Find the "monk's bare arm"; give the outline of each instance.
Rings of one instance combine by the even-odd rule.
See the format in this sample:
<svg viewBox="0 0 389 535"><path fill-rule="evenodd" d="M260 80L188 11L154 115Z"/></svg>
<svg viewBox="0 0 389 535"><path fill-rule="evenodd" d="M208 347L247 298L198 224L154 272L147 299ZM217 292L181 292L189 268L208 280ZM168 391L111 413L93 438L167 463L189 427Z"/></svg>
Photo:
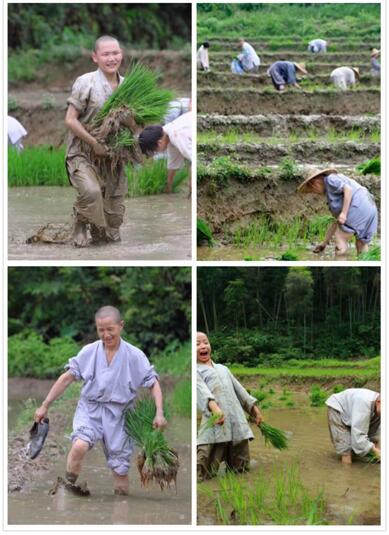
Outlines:
<svg viewBox="0 0 389 535"><path fill-rule="evenodd" d="M74 135L78 137L84 141L93 148L94 152L98 155L102 155L106 152L103 146L97 142L97 140L90 134L87 131L79 120L79 113L75 107L71 104L69 104L65 118L65 125L72 131Z"/></svg>
<svg viewBox="0 0 389 535"><path fill-rule="evenodd" d="M164 416L163 409L163 397L159 382L157 380L150 389L152 396L153 396L156 408L156 414L152 425L156 428L163 428L166 426L167 422Z"/></svg>
<svg viewBox="0 0 389 535"><path fill-rule="evenodd" d="M60 376L54 384L50 390L46 398L42 403L41 407L38 408L35 413L34 419L39 422L47 416L48 410L50 405L57 399L61 396L66 389L75 379L74 375L67 371Z"/></svg>

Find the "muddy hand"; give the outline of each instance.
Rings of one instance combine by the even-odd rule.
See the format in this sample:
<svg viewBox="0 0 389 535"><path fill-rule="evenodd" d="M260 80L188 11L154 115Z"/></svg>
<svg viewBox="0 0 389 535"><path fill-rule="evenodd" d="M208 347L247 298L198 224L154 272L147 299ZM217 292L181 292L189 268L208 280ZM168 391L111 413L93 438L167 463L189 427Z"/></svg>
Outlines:
<svg viewBox="0 0 389 535"><path fill-rule="evenodd" d="M167 421L163 415L156 415L153 421L153 428L156 429L163 430L167 425Z"/></svg>
<svg viewBox="0 0 389 535"><path fill-rule="evenodd" d="M39 423L40 422L46 417L47 417L48 411L47 407L46 407L43 405L36 410L34 417L34 421Z"/></svg>
<svg viewBox="0 0 389 535"><path fill-rule="evenodd" d="M92 146L94 152L97 156L102 157L106 156L108 154L107 150L105 146L97 142Z"/></svg>
<svg viewBox="0 0 389 535"><path fill-rule="evenodd" d="M324 251L326 247L326 245L325 243L321 243L314 247L313 252L315 253L319 253Z"/></svg>

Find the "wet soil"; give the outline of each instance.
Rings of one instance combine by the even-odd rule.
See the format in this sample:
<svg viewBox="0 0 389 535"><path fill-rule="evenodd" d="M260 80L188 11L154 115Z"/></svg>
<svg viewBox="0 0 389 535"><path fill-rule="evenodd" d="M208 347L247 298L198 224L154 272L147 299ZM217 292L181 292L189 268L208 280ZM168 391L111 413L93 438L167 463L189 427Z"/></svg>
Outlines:
<svg viewBox="0 0 389 535"><path fill-rule="evenodd" d="M280 44L280 48L291 49L306 51L308 44L308 40L300 36L302 35L294 35L290 36L283 36ZM362 49L360 39L365 40L365 34L362 34L363 38L354 33L353 39L337 36L339 37L331 37L331 43L339 45L343 45L348 49L356 48L358 50ZM214 36L211 40L212 45L216 45L220 47L229 48L233 48L234 50L238 50L238 43L236 38L220 37ZM253 39L249 39L248 41L254 48L263 49L269 48L269 42L263 38L261 40ZM375 33L374 35L369 34L369 42L376 42L376 48L379 48L380 40L380 35ZM274 41L274 35L269 36L269 40Z"/></svg>
<svg viewBox="0 0 389 535"><path fill-rule="evenodd" d="M205 161L212 161L214 157L229 156L233 161L240 162L256 162L257 166L278 163L282 158L291 157L299 163L305 163L312 160L352 164L351 162L359 163L366 159L372 158L380 153L380 143L364 143L351 141L343 142L339 141L332 143L321 141L302 141L295 143L281 143L277 144L257 143L239 143L233 144L211 143L198 143L197 147L202 156Z"/></svg>
<svg viewBox="0 0 389 535"><path fill-rule="evenodd" d="M273 92L269 93L250 90L228 90L222 89L214 90L208 89L198 89L198 113L241 114L249 115L257 110L267 113L280 113L311 114L346 115L368 113L380 114L380 92L376 90L369 90L338 92L319 92L311 93L293 90L288 90L282 93Z"/></svg>
<svg viewBox="0 0 389 535"><path fill-rule="evenodd" d="M228 230L232 230L249 223L260 216L265 216L276 221L288 222L296 218L309 219L317 215L330 215L324 197L319 195L302 195L297 193L297 187L300 182L295 180L289 181L280 180L274 177L270 177L265 179L254 181L244 185L231 177L228 181L228 185L218 188L213 179L203 180L198 186L197 194L198 200L197 208L199 217L207 221L213 232L224 232ZM358 177L358 181L369 189L376 201L378 208L380 204L380 178L370 175L365 177Z"/></svg>
<svg viewBox="0 0 389 535"><path fill-rule="evenodd" d="M86 480L91 493L91 497L79 497L61 490L53 497L48 494L59 476L64 475L66 457L70 444L71 422L77 400L70 400L57 411L54 406L50 412L50 432L40 455L33 461L26 457L25 448L28 441L28 428L9 434L9 476L8 523L20 525L29 524L54 524L59 525L84 524L189 524L191 520L191 431L190 420L178 417L171 418L166 432L168 441L178 452L180 463L177 484L177 493L172 489L161 492L159 487L153 485L147 488L140 487L139 475L135 463L130 469L130 493L128 497L114 496L110 471L107 467L100 443L88 453L79 482ZM32 387L37 397L42 393L47 394L47 381L14 378L9 381L9 396L11 405L18 400L24 384L28 392Z"/></svg>
<svg viewBox="0 0 389 535"><path fill-rule="evenodd" d="M280 452L270 447L266 447L258 429L253 429L256 438L250 444L252 465L250 473L239 476L243 481L254 481L256 474L263 473L270 483L275 469L283 464L288 465L298 461L302 482L312 495L316 495L323 487L325 499L327 503L326 518L330 524L347 525L380 525L380 465L363 463L357 461L348 466L341 464L330 441L327 425L326 408L273 409L265 412L265 419L271 424L288 432L290 436L288 449ZM198 492L198 524L203 525L212 525L217 523L214 500ZM218 489L217 479L201 484L215 493Z"/></svg>
<svg viewBox="0 0 389 535"><path fill-rule="evenodd" d="M200 71L198 74L198 87L211 87L215 88L220 87L236 87L261 88L261 86L270 84L270 77L264 72L258 75L245 74L244 76L238 76L232 73L227 73L222 71L218 72L213 70L205 73ZM319 84L322 86L330 86L334 85L330 78L329 74L316 74L318 75L307 76L302 79L302 88L306 82L314 84ZM379 78L366 74L365 76L361 76L358 87L362 88L379 85Z"/></svg>
<svg viewBox="0 0 389 535"><path fill-rule="evenodd" d="M264 52L258 51L258 55L260 56L261 63L273 63L277 61L281 61L304 62L307 66L308 73L310 64L323 62L337 64L334 66L345 65L353 65L356 63L365 62L366 65L369 65L370 59L370 53L358 51L354 52L328 52L324 54L313 54L307 51L299 51L281 50L279 51L270 52L268 51ZM230 51L212 52L212 59L218 62L230 62L235 50L231 49Z"/></svg>
<svg viewBox="0 0 389 535"><path fill-rule="evenodd" d="M329 63L323 58L318 58L317 61L309 63L307 66L308 75L325 74L329 76L332 71L337 65L333 63ZM212 70L219 72L220 71L231 73L230 69L231 61L233 56L231 55L229 59L225 61L212 61L211 66ZM353 65L353 67L358 67L362 75L370 73L370 63L359 63ZM267 71L271 65L271 63L261 63L260 69L260 73ZM237 77L242 78L241 76L237 75Z"/></svg>
<svg viewBox="0 0 389 535"><path fill-rule="evenodd" d="M8 194L8 212L9 260L16 260L148 260L189 260L191 256L191 200L187 198L186 187L180 194L165 194L128 199L124 202L126 206L125 220L121 228L121 241L116 243L90 246L85 248L76 248L69 244L27 244L26 240L43 225L50 223L66 224L70 222L75 193L71 187L31 187L27 188L10 188Z"/></svg>
<svg viewBox="0 0 389 535"><path fill-rule="evenodd" d="M197 116L197 127L199 132L210 130L220 133L233 129L242 132L251 132L263 136L272 136L287 135L292 133L303 136L304 134L316 132L319 138L331 131L335 131L341 133L346 133L356 129L362 130L365 134L369 134L380 129L380 116L330 115L321 114L301 115L286 114L248 115L222 115L218 114L208 115L200 115Z"/></svg>

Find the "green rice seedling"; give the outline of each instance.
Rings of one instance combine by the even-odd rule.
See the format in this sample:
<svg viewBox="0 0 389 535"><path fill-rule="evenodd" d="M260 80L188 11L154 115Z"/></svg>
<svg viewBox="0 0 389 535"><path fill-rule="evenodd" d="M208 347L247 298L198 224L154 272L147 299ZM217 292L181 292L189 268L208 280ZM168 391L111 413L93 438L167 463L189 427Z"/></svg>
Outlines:
<svg viewBox="0 0 389 535"><path fill-rule="evenodd" d="M292 408L295 406L295 402L291 400L287 400L289 401L286 401L285 405L287 406L285 407Z"/></svg>
<svg viewBox="0 0 389 535"><path fill-rule="evenodd" d="M219 413L211 414L207 419L204 424L200 427L199 432L199 433L212 428L216 426L219 420L223 417L223 412Z"/></svg>
<svg viewBox="0 0 389 535"><path fill-rule="evenodd" d="M284 180L293 180L300 176L298 167L295 161L290 158L285 158L281 161L280 166L280 178Z"/></svg>
<svg viewBox="0 0 389 535"><path fill-rule="evenodd" d="M366 252L361 254L358 258L358 260L365 261L379 261L381 257L380 250L380 246L377 245L372 247Z"/></svg>
<svg viewBox="0 0 389 535"><path fill-rule="evenodd" d="M373 129L369 136L371 141L371 142L376 143L380 143L381 138L381 134L380 129Z"/></svg>
<svg viewBox="0 0 389 535"><path fill-rule="evenodd" d="M121 147L130 148L134 145L135 141L135 139L128 129L124 129L114 134L110 140L110 144L114 150L121 148Z"/></svg>
<svg viewBox="0 0 389 535"><path fill-rule="evenodd" d="M334 385L333 389L332 390L333 393L338 393L344 390L344 387L341 385Z"/></svg>
<svg viewBox="0 0 389 535"><path fill-rule="evenodd" d="M137 458L137 466L140 476L141 484L146 487L150 482L154 481L159 484L162 491L165 488L170 487L173 482L175 486L179 464L177 452L170 448L163 433L159 430L153 429L153 421L155 414L155 407L154 402L150 399L144 399L137 402L135 409L128 410L125 415L125 429L127 433L141 450Z"/></svg>
<svg viewBox="0 0 389 535"><path fill-rule="evenodd" d="M66 173L65 164L65 148L56 149L50 146L41 146L27 147L20 152L11 147L8 150L8 183L10 187L21 186L69 186L69 181Z"/></svg>
<svg viewBox="0 0 389 535"><path fill-rule="evenodd" d="M260 390L255 390L251 392L251 395L256 398L258 402L261 402L265 400L267 396L267 395L264 391Z"/></svg>
<svg viewBox="0 0 389 535"><path fill-rule="evenodd" d="M298 255L295 253L290 251L286 251L286 252L279 256L277 259L283 261L297 261L298 259Z"/></svg>
<svg viewBox="0 0 389 535"><path fill-rule="evenodd" d="M310 394L310 400L311 406L316 407L318 407L324 405L324 403L327 397L327 393L323 390L318 385L314 385L311 387Z"/></svg>
<svg viewBox="0 0 389 535"><path fill-rule="evenodd" d="M372 451L369 451L365 457L366 457L366 461L371 464L379 464L381 461L380 457L377 455L371 450Z"/></svg>
<svg viewBox="0 0 389 535"><path fill-rule="evenodd" d="M208 225L203 219L199 218L197 218L197 243L199 244L204 241L207 241L208 245L213 245L214 241L213 236L212 238L212 233Z"/></svg>
<svg viewBox="0 0 389 535"><path fill-rule="evenodd" d="M380 158L381 157L377 156L373 158L364 162L364 163L360 164L356 167L357 171L364 175L368 174L372 174L380 176L381 174Z"/></svg>
<svg viewBox="0 0 389 535"><path fill-rule="evenodd" d="M9 113L14 111L18 109L19 108L19 104L16 98L10 97L8 97L8 111Z"/></svg>
<svg viewBox="0 0 389 535"><path fill-rule="evenodd" d="M275 390L272 388L271 387L268 391L269 395L274 395L275 394Z"/></svg>
<svg viewBox="0 0 389 535"><path fill-rule="evenodd" d="M261 408L264 410L266 410L272 407L273 405L271 401L267 401L263 403L262 402Z"/></svg>
<svg viewBox="0 0 389 535"><path fill-rule="evenodd" d="M128 181L128 197L135 197L145 195L154 195L163 193L166 188L167 166L165 158L160 158L156 160L151 159L146 161L140 166L136 166L130 165L126 166L126 173ZM173 191L177 192L180 186L188 177L188 172L186 168L182 168L175 174L173 185Z"/></svg>
<svg viewBox="0 0 389 535"><path fill-rule="evenodd" d="M282 450L288 448L288 440L285 432L270 425L264 422L262 422L258 425L265 440L265 444L270 444L277 449Z"/></svg>
<svg viewBox="0 0 389 535"><path fill-rule="evenodd" d="M191 417L191 399L192 395L191 386L191 382L189 379L185 379L177 383L174 388L171 398L172 413L189 418Z"/></svg>

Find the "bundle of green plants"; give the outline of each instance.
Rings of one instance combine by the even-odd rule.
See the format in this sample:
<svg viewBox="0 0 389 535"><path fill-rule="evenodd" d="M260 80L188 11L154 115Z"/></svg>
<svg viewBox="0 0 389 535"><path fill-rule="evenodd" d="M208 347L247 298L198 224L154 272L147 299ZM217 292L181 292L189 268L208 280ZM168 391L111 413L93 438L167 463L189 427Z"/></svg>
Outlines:
<svg viewBox="0 0 389 535"><path fill-rule="evenodd" d="M158 86L158 75L140 63L134 63L129 68L123 81L104 104L93 120L89 131L97 141L108 147L108 156L99 160L110 160L111 169L115 169L120 163L128 161L141 162L143 158L138 144L136 140L136 133L140 126L152 123L161 123L168 109L169 103L173 97L171 92Z"/></svg>
<svg viewBox="0 0 389 535"><path fill-rule="evenodd" d="M165 158L145 160L141 165L128 165L125 170L128 182L128 197L134 197L148 195L155 195L163 193L166 189L167 167L167 163ZM176 172L173 182L173 192L177 192L181 184L188 179L188 169L185 167Z"/></svg>
<svg viewBox="0 0 389 535"><path fill-rule="evenodd" d="M214 241L212 235L212 233L208 225L203 219L199 218L197 218L197 243L200 244L204 241L208 242L208 245L212 245Z"/></svg>
<svg viewBox="0 0 389 535"><path fill-rule="evenodd" d="M199 434L203 432L216 426L220 419L224 416L223 412L218 412L220 413L215 413L208 417L206 421L202 424L199 430Z"/></svg>
<svg viewBox="0 0 389 535"><path fill-rule="evenodd" d="M358 258L359 260L366 261L379 261L381 257L380 248L381 247L377 245L372 247L366 252L361 254Z"/></svg>
<svg viewBox="0 0 389 535"><path fill-rule="evenodd" d="M358 165L356 169L364 175L369 174L374 174L380 176L381 174L380 158L381 157L377 156L373 158L364 162L363 163Z"/></svg>
<svg viewBox="0 0 389 535"><path fill-rule="evenodd" d="M282 450L288 448L288 439L285 432L268 424L262 421L258 426L265 440L265 444L269 443L278 450Z"/></svg>
<svg viewBox="0 0 389 535"><path fill-rule="evenodd" d="M125 429L127 433L141 449L137 458L137 466L140 476L141 484L146 487L150 482L154 481L159 484L161 490L170 487L173 482L175 486L179 464L178 456L176 451L170 448L164 435L160 430L153 428L153 421L155 414L155 407L154 402L150 399L144 399L138 401L134 409L127 411L125 417Z"/></svg>
<svg viewBox="0 0 389 535"><path fill-rule="evenodd" d="M376 464L381 462L380 456L376 455L372 450L367 453L366 458L367 462L372 464Z"/></svg>

